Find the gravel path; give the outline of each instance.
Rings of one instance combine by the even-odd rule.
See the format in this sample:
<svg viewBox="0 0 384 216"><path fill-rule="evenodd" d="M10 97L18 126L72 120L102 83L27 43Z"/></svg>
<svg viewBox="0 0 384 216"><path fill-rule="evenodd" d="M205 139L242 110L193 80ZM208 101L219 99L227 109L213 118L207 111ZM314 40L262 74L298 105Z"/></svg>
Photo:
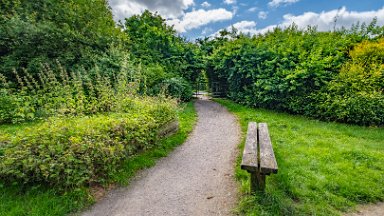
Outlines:
<svg viewBox="0 0 384 216"><path fill-rule="evenodd" d="M383 203L371 204L367 205L363 205L359 206L357 212L346 214L346 216L384 216L384 203L382 202Z"/></svg>
<svg viewBox="0 0 384 216"><path fill-rule="evenodd" d="M112 215L116 216L141 215L146 215L150 216L161 215L231 215L231 210L234 206L237 199L237 187L233 176L237 145L240 141L240 128L235 118L222 106L206 99L196 100L195 105L199 116L197 124L189 139L166 158L162 159L152 168L140 172L128 187L116 189L110 192L106 197L96 204L88 211L82 215L94 215L101 216Z"/></svg>

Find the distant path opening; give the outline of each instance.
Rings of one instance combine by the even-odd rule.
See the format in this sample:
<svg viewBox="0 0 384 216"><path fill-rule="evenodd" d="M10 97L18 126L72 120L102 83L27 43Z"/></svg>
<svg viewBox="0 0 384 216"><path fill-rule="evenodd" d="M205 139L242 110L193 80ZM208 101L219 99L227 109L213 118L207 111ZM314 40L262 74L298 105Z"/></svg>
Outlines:
<svg viewBox="0 0 384 216"><path fill-rule="evenodd" d="M186 142L167 157L160 160L155 167L140 172L128 187L114 190L82 215L98 215L102 216L109 215L146 215L150 216L159 215L231 215L231 210L235 206L237 198L237 187L233 176L237 145L240 141L240 128L234 116L222 106L205 98L200 98L195 104L198 114L198 123Z"/></svg>

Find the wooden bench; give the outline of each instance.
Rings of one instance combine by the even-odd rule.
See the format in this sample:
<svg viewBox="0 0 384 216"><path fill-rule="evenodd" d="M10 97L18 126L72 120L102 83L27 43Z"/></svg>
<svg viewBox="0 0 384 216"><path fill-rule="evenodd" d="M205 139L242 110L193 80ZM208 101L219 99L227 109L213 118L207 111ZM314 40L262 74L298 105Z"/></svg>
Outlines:
<svg viewBox="0 0 384 216"><path fill-rule="evenodd" d="M277 164L271 142L269 134L267 123L263 123L249 122L246 140L241 165L241 169L246 170L251 174L251 192L260 191L264 191L265 187L266 179L266 175L269 175L273 173L277 173L278 169Z"/></svg>

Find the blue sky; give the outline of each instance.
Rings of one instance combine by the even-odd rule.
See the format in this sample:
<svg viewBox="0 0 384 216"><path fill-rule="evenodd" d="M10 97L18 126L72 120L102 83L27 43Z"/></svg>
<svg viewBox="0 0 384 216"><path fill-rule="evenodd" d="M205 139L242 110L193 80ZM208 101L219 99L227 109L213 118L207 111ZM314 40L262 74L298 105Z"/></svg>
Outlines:
<svg viewBox="0 0 384 216"><path fill-rule="evenodd" d="M224 28L229 28L233 25L240 31L250 34L262 33L272 29L276 26L286 27L294 21L300 28L304 28L309 25L317 25L318 29L324 31L333 29L335 17L337 17L336 27L344 26L348 27L357 22L369 22L376 16L380 25L384 25L384 0L276 0L218 0L214 1L210 0L109 0L115 20L120 20L142 12L143 10L147 9L153 12L157 12L167 19L167 23L174 26L179 33L190 39L207 36L212 36L220 30Z"/></svg>

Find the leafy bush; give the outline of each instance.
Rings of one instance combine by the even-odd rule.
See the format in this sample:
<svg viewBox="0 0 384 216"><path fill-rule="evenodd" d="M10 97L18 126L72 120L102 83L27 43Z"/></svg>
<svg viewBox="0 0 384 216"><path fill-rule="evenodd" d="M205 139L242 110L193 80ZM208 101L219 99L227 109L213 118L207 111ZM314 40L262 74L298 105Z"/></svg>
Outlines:
<svg viewBox="0 0 384 216"><path fill-rule="evenodd" d="M231 36L232 38L218 38L213 42L201 41L202 47L209 48L213 43L214 49L208 55L207 74L211 82L219 82L229 98L243 104L295 113L328 120L367 125L383 125L384 121L380 110L383 106L383 84L384 40L375 41L374 34L368 32L378 28L373 25L362 25L360 30L349 31L319 32L314 28L310 27L306 30L300 30L294 25L286 29L276 29L263 35L259 35L251 37L240 35ZM367 40L359 44L363 39Z"/></svg>
<svg viewBox="0 0 384 216"><path fill-rule="evenodd" d="M338 69L341 67L340 62L345 61L346 57L344 47L349 46L349 42L342 39L342 35L335 35L331 33L319 33L312 29L305 31L300 31L294 25L293 27L283 30L277 29L273 32L255 37L251 38L243 36L227 42L222 46L215 50L210 58L210 63L213 67L210 71L210 79L224 81L223 86L228 86L228 95L231 99L248 104L263 107L283 110L287 110L289 106L291 97L300 97L321 88L324 84L331 80L338 73Z"/></svg>
<svg viewBox="0 0 384 216"><path fill-rule="evenodd" d="M120 162L125 158L139 151L153 147L157 138L157 129L176 117L175 104L170 100L158 98L131 98L124 101L131 100L124 108L129 113L115 113L111 114L70 118L51 118L46 122L18 132L14 135L0 134L0 178L6 182L41 182L60 187L75 187L92 183L104 183L113 173L118 172Z"/></svg>
<svg viewBox="0 0 384 216"><path fill-rule="evenodd" d="M5 77L0 74L0 122L3 121L10 121L12 120L12 116L11 114L16 107L15 103L14 105L14 100L15 100L10 91L8 87L8 84Z"/></svg>
<svg viewBox="0 0 384 216"><path fill-rule="evenodd" d="M192 97L193 92L192 89L191 85L185 80L184 79L179 77L175 77L175 78L166 79L161 83L157 85L154 89L156 91L164 91L165 94L174 98L178 99L182 101L189 101Z"/></svg>
<svg viewBox="0 0 384 216"><path fill-rule="evenodd" d="M311 106L306 106L306 114L321 119L364 125L384 125L384 95L380 92L355 92L348 94L343 94L332 92L321 92L311 96L315 103L312 103Z"/></svg>
<svg viewBox="0 0 384 216"><path fill-rule="evenodd" d="M171 97L178 99L182 101L189 101L191 98L193 93L191 84L185 79L174 74L166 73L164 69L161 65L157 64L153 64L146 67L143 71L142 79L141 83L145 84L145 88L143 92L150 94L148 95L153 95L164 94Z"/></svg>
<svg viewBox="0 0 384 216"><path fill-rule="evenodd" d="M314 100L310 107L306 108L311 115L321 118L338 121L366 125L384 125L384 47L383 49L384 41L383 39L376 42L370 42L366 41L358 45L350 52L351 60L344 64L339 75L325 86L322 91L311 95Z"/></svg>

